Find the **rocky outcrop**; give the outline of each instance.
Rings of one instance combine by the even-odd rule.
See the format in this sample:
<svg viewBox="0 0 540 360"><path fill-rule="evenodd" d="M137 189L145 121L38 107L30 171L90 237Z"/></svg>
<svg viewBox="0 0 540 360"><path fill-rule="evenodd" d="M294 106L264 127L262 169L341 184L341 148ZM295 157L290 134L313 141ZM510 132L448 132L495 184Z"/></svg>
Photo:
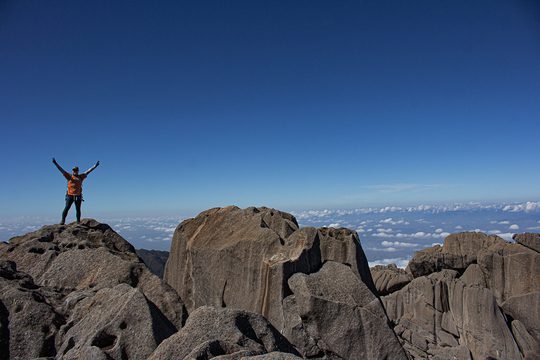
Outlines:
<svg viewBox="0 0 540 360"><path fill-rule="evenodd" d="M289 353L275 352L271 352L271 353L260 355L241 357L240 360L248 360L246 359L253 360L295 360L302 359L302 358L295 355Z"/></svg>
<svg viewBox="0 0 540 360"><path fill-rule="evenodd" d="M514 243L480 233L451 234L443 244L417 253L405 271L393 266L379 266L369 270L357 234L347 229L300 227L292 215L272 209L227 207L208 210L178 226L174 235L171 254L166 265L165 278L173 287L169 286L148 270L131 245L106 225L86 218L81 224L52 225L0 244L0 359L54 358L59 359L269 359L284 360L304 358L317 359L535 359L540 352L540 257L537 234L516 234ZM175 288L185 298L190 314L186 323L187 312Z"/></svg>
<svg viewBox="0 0 540 360"><path fill-rule="evenodd" d="M180 328L186 316L182 301L174 290L150 272L136 254L132 246L109 227L94 220L86 219L79 224L46 226L37 231L11 239L9 243L0 248L0 257L3 261L0 273L1 300L0 313L0 345L10 359L25 359L39 357L54 357L60 359L143 359L149 356L161 342Z"/></svg>
<svg viewBox="0 0 540 360"><path fill-rule="evenodd" d="M412 275L408 272L404 270L399 268L394 264L385 265L378 265L372 268L371 269L371 274L375 285L376 291L379 295L387 295L402 288L409 283L413 279Z"/></svg>
<svg viewBox="0 0 540 360"><path fill-rule="evenodd" d="M251 208L243 209L232 207L211 209L183 222L174 233L170 256L167 262L164 279L179 292L189 311L204 305L237 308L262 314L280 331L284 328L283 299L291 293L287 281L294 273L310 273L318 271L324 262L330 260L348 264L357 276L364 279L367 285L374 289L365 257L359 243L356 233L346 229L331 229L299 228L295 218L291 215L277 210L266 208Z"/></svg>
<svg viewBox="0 0 540 360"><path fill-rule="evenodd" d="M15 262L0 260L0 359L24 359L42 357L51 357L56 355L55 342L55 335L64 322L63 316L57 312L51 303L56 301L47 289L43 289L35 284L30 276L17 270Z"/></svg>
<svg viewBox="0 0 540 360"><path fill-rule="evenodd" d="M312 358L316 357L336 359L408 359L393 331L388 325L386 315L378 299L364 283L359 280L350 267L329 260L319 272L308 275L299 273L292 276L288 281L293 294L284 300L287 305L285 309L287 321L284 333L301 352L304 357Z"/></svg>
<svg viewBox="0 0 540 360"><path fill-rule="evenodd" d="M112 288L103 288L93 295L85 297L74 305L66 324L61 330L62 343L59 347L59 354L58 359L77 359L82 358L94 351L94 347L101 349L109 358L118 359L146 359L164 339L176 332L174 325L145 297L141 291L126 284L119 284ZM73 294L68 300L68 304L72 300L76 301L77 294Z"/></svg>
<svg viewBox="0 0 540 360"><path fill-rule="evenodd" d="M443 246L436 246L417 252L412 260L408 264L408 271L415 277L426 275L445 269L452 269L460 271L464 271L468 265L477 262L477 255L480 250L486 249L497 244L501 245L506 243L503 239L497 236L474 232L464 232L450 235L445 239Z"/></svg>
<svg viewBox="0 0 540 360"><path fill-rule="evenodd" d="M179 327L185 317L183 305L176 292L156 276L152 274L136 254L132 245L111 229L108 225L100 223L92 219L83 219L80 224L43 226L40 230L12 238L7 246L0 250L0 257L15 262L18 269L30 275L38 285L50 287L64 294L79 290L90 289L96 292L102 288L110 288L122 283L139 288L148 299L153 302L172 323Z"/></svg>
<svg viewBox="0 0 540 360"><path fill-rule="evenodd" d="M296 352L292 345L261 315L240 310L202 306L195 310L188 319L184 328L163 342L148 360L189 359L207 359L215 357L230 359L250 358L265 359L295 359ZM263 358L254 356L266 354Z"/></svg>
<svg viewBox="0 0 540 360"><path fill-rule="evenodd" d="M300 227L292 215L269 208L248 208L228 207L211 209L183 222L176 230L165 272L165 280L179 292L189 311L205 306L233 308L261 314L293 343L302 356L316 358L350 359L357 358L376 359L380 356L390 359L405 359L406 355L390 326L383 307L374 292L375 288L357 233L347 229Z"/></svg>
<svg viewBox="0 0 540 360"><path fill-rule="evenodd" d="M522 234L516 234L512 237L516 242L526 247L536 251L540 253L540 234L536 233L524 233Z"/></svg>
<svg viewBox="0 0 540 360"><path fill-rule="evenodd" d="M477 233L461 233L448 236L443 246L438 246L416 253L408 268L415 278L403 288L381 298L388 316L396 325L394 329L413 358L449 358L450 354L461 354L456 358L487 359L533 359L540 346L539 328L540 320L540 253L518 243L508 243L498 237ZM535 238L527 233L526 239Z"/></svg>
<svg viewBox="0 0 540 360"><path fill-rule="evenodd" d="M141 249L137 249L136 252L138 256L142 259L145 264L153 274L157 275L159 278L163 278L164 269L169 255L168 251L153 250Z"/></svg>

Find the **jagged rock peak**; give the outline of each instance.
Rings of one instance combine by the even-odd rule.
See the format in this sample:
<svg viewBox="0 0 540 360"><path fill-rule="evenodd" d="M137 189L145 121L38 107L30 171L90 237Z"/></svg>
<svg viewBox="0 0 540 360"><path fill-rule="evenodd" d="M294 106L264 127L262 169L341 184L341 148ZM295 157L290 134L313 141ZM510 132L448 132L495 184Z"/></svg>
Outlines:
<svg viewBox="0 0 540 360"><path fill-rule="evenodd" d="M394 264L390 264L388 265L378 265L371 268L371 272L375 285L378 294L382 296L387 295L402 288L412 280L412 275L407 271L403 269L399 268Z"/></svg>
<svg viewBox="0 0 540 360"><path fill-rule="evenodd" d="M296 219L290 214L277 210L264 207L252 207L241 209L235 206L206 210L194 218L183 221L174 232L170 255L166 265L164 279L179 292L189 312L203 305L236 308L263 314L280 332L284 325L282 300L291 293L287 280L295 273L310 273L318 271L327 260L348 264L353 271L370 289L374 289L366 258L362 250L356 233L346 229L333 229L299 228Z"/></svg>
<svg viewBox="0 0 540 360"><path fill-rule="evenodd" d="M522 245L538 252L540 252L540 234L536 233L524 233L520 234L515 234L513 235L513 239L518 243Z"/></svg>
<svg viewBox="0 0 540 360"><path fill-rule="evenodd" d="M477 262L477 256L481 249L485 249L498 244L505 244L506 242L501 238L495 235L489 235L478 232L460 232L462 233L451 234L445 238L443 246L438 245L416 252L414 256L409 263L407 269L414 277L428 275L434 272L444 269L453 269L463 271L471 264Z"/></svg>
<svg viewBox="0 0 540 360"><path fill-rule="evenodd" d="M446 238L444 246L436 246L416 253L408 268L415 278L401 289L381 298L391 322L396 323L395 330L411 356L416 359L443 359L455 357L461 359L536 359L540 350L540 254L535 248L540 234L520 234L515 236L516 243L507 242L496 236L470 232L450 235Z"/></svg>
<svg viewBox="0 0 540 360"><path fill-rule="evenodd" d="M37 285L46 286L65 296L75 291L87 291L95 292L104 288L111 288L119 284L127 284L140 290L176 327L180 327L185 316L183 305L176 292L156 276L151 273L137 255L133 246L110 227L93 219L83 219L80 224L74 223L63 225L47 225L36 231L14 237L6 244L0 248L0 258L16 262L18 270L28 273Z"/></svg>
<svg viewBox="0 0 540 360"><path fill-rule="evenodd" d="M21 236L17 236L10 239L8 249L20 246L24 246L31 243L36 246L29 249L30 252L38 253L42 253L55 246L57 247L57 251L63 251L75 248L79 249L104 247L111 251L128 254L135 254L135 250L132 245L113 230L109 225L99 222L94 219L85 218L79 223L72 223L64 225L57 224L44 226L40 229Z"/></svg>

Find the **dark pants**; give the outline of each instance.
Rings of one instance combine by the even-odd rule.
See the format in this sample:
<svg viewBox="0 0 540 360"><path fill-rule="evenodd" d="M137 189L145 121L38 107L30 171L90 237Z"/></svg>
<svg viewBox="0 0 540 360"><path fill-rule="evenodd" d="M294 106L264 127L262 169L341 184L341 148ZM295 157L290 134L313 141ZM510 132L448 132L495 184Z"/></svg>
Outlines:
<svg viewBox="0 0 540 360"><path fill-rule="evenodd" d="M81 215L81 211L82 195L66 195L66 204L62 214L62 222L60 223L64 224L69 210L71 207L74 202L76 207L76 212L77 222L80 222Z"/></svg>

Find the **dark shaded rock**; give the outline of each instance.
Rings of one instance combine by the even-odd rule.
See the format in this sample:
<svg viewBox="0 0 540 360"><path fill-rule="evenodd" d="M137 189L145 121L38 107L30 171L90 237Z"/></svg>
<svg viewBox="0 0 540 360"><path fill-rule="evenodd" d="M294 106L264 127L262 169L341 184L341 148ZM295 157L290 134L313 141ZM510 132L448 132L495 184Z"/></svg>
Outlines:
<svg viewBox="0 0 540 360"><path fill-rule="evenodd" d="M155 360L176 359L207 359L217 357L224 359L235 359L274 352L296 353L292 345L261 315L245 311L203 306L197 309L191 314L182 330L162 342L149 359Z"/></svg>
<svg viewBox="0 0 540 360"><path fill-rule="evenodd" d="M521 323L540 345L540 291L536 291L520 295L511 297L502 304L502 308L506 315L508 315L513 319L519 320Z"/></svg>
<svg viewBox="0 0 540 360"><path fill-rule="evenodd" d="M526 247L536 251L540 253L540 234L536 233L525 233L521 234L517 234L513 235L513 239L518 243Z"/></svg>
<svg viewBox="0 0 540 360"><path fill-rule="evenodd" d="M56 311L50 303L46 296L47 290L35 285L31 277L24 273L17 271L15 262L0 260L0 359L23 359L43 357L52 357L56 356L55 335L64 320L63 316Z"/></svg>
<svg viewBox="0 0 540 360"><path fill-rule="evenodd" d="M402 288L412 280L412 275L406 271L397 267L395 264L390 264L385 266L381 265L378 265L372 268L371 269L371 273L375 286L376 290L379 295L386 295Z"/></svg>
<svg viewBox="0 0 540 360"><path fill-rule="evenodd" d="M163 278L163 276L165 265L169 256L169 251L150 250L142 249L137 249L136 252L137 254L143 261L153 274L157 275L159 278Z"/></svg>
<svg viewBox="0 0 540 360"><path fill-rule="evenodd" d="M111 288L105 288L90 296L83 298L74 304L67 323L61 330L61 338L58 359L78 359L89 353L97 353L99 348L100 355L108 359L146 359L164 339L176 332L176 328L156 307L153 303L148 301L141 291L126 284L121 284Z"/></svg>
<svg viewBox="0 0 540 360"><path fill-rule="evenodd" d="M270 353L261 355L242 357L241 356L240 360L248 360L246 359L253 360L295 360L302 359L302 358L295 355L288 353L276 352L272 352Z"/></svg>
<svg viewBox="0 0 540 360"><path fill-rule="evenodd" d="M92 290L94 292L104 288L109 288L124 283L141 290L175 326L180 327L185 318L185 311L180 299L175 291L156 276L151 273L139 258L130 244L108 226L91 219L83 219L80 224L58 225L45 226L39 230L20 236L12 238L7 246L0 249L0 258L11 260L17 263L18 269L29 274L38 285L50 287L65 296L74 291Z"/></svg>
<svg viewBox="0 0 540 360"><path fill-rule="evenodd" d="M435 246L415 253L408 265L407 270L415 277L426 275L445 269L452 269L460 271L464 271L468 265L477 262L477 255L480 250L485 249L497 244L505 244L504 240L497 236L474 232L464 232L462 233L452 234L445 238L443 246Z"/></svg>
<svg viewBox="0 0 540 360"><path fill-rule="evenodd" d="M376 296L370 290L354 273L350 267L328 260L319 272L312 274L295 274L288 281L293 294L285 300L288 321L284 334L289 338L305 357L322 357L346 359L406 359L407 357L394 333L388 326L384 310Z"/></svg>
<svg viewBox="0 0 540 360"><path fill-rule="evenodd" d="M513 320L511 326L512 332L521 352L524 356L524 360L529 360L538 359L538 355L540 354L540 342L539 342L531 336L529 332L523 324L518 320Z"/></svg>

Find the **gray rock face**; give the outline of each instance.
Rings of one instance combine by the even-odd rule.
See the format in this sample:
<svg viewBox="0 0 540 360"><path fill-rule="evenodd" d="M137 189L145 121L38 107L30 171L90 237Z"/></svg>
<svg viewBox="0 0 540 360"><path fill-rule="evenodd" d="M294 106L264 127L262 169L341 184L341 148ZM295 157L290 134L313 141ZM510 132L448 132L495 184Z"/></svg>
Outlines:
<svg viewBox="0 0 540 360"><path fill-rule="evenodd" d="M274 353L262 358L275 359L290 359L296 352L289 342L261 315L244 311L224 308L219 309L214 307L202 306L195 310L188 319L184 328L163 342L150 357L149 360L187 359L207 359L211 358L232 359L249 358L258 355ZM288 353L292 355L275 354L280 353Z"/></svg>
<svg viewBox="0 0 540 360"><path fill-rule="evenodd" d="M536 251L540 253L540 234L536 233L524 233L522 234L516 234L512 237L516 242L526 247Z"/></svg>
<svg viewBox="0 0 540 360"><path fill-rule="evenodd" d="M324 260L332 260L349 264L358 276L365 278L366 283L373 286L366 260L355 233L345 229L324 229L307 228L299 229L296 220L292 215L272 209L264 208L247 208L227 207L208 210L191 219L185 221L175 230L170 255L165 270L165 280L179 292L189 312L203 305L238 308L262 314L279 330L283 330L284 322L282 300L291 293L286 280L295 273L310 273L319 270Z"/></svg>
<svg viewBox="0 0 540 360"><path fill-rule="evenodd" d="M360 242L359 238L356 232L346 228L341 228L337 229L324 227L317 230L320 241L321 256L323 262L332 261L348 265L351 269L373 293L376 290L365 254L361 246L359 246Z"/></svg>
<svg viewBox="0 0 540 360"><path fill-rule="evenodd" d="M370 272L356 233L347 229L321 228L300 228L292 215L272 209L227 207L209 210L180 224L174 235L171 254L166 266L165 277L185 298L191 314L183 328L187 313L176 291L150 272L134 251L133 247L106 225L85 218L81 224L53 225L0 244L0 359L193 359L329 359L536 359L540 351L540 257L537 234L515 235L516 243L508 243L497 237L476 233L462 233L448 236L444 245L418 252L406 272L394 266L376 267Z"/></svg>
<svg viewBox="0 0 540 360"><path fill-rule="evenodd" d="M271 352L271 353L260 355L241 357L240 360L248 360L246 359L255 360L295 360L302 359L302 358L295 355L289 353L275 352Z"/></svg>
<svg viewBox="0 0 540 360"><path fill-rule="evenodd" d="M97 347L105 357L113 359L146 359L164 339L176 332L174 325L145 297L141 291L126 284L121 284L111 288L105 288L90 296L84 298L76 303L71 311L66 326L61 329L62 341L59 345L59 354L58 359L79 359L86 353L95 352Z"/></svg>
<svg viewBox="0 0 540 360"><path fill-rule="evenodd" d="M387 295L402 288L412 280L412 275L406 271L397 267L395 264L385 265L387 266L379 265L371 268L371 273L375 286L376 290L379 295Z"/></svg>
<svg viewBox="0 0 540 360"><path fill-rule="evenodd" d="M56 350L54 344L56 333L64 321L63 317L56 311L46 298L48 294L47 290L35 285L31 277L24 273L17 271L15 263L8 261L0 260L0 359L24 359L42 357L52 357L56 355Z"/></svg>
<svg viewBox="0 0 540 360"><path fill-rule="evenodd" d="M0 358L23 359L46 357L61 359L146 359L162 340L177 331L186 316L182 303L176 292L148 270L135 253L133 247L106 225L86 219L79 224L46 226L35 232L14 238L0 248L0 290ZM15 270L15 264L19 267L24 273Z"/></svg>
<svg viewBox="0 0 540 360"><path fill-rule="evenodd" d="M80 224L46 226L37 231L11 239L8 245L0 249L0 258L14 261L17 265L18 269L30 275L38 285L50 287L65 295L73 291L89 289L96 291L123 283L139 288L149 300L155 304L175 326L180 327L185 316L183 305L176 292L156 276L152 274L140 260L130 244L108 226L91 219L83 219Z"/></svg>
<svg viewBox="0 0 540 360"><path fill-rule="evenodd" d="M355 274L350 267L328 260L319 272L312 274L295 274L289 280L289 286L294 294L285 299L288 323L284 333L301 352L304 357L323 357L341 359L408 359L394 333L387 324L387 318L379 301L367 286Z"/></svg>
<svg viewBox="0 0 540 360"><path fill-rule="evenodd" d="M137 249L136 252L138 256L142 259L145 264L153 274L157 275L159 278L163 278L164 269L169 255L168 251L151 250L141 249Z"/></svg>
<svg viewBox="0 0 540 360"><path fill-rule="evenodd" d="M415 253L408 265L408 271L415 277L426 275L444 269L465 270L467 266L477 261L477 255L480 250L485 249L497 244L505 244L504 240L497 236L474 232L464 232L462 233L452 234L445 238L443 246L435 246Z"/></svg>
<svg viewBox="0 0 540 360"><path fill-rule="evenodd" d="M529 358L539 348L540 300L540 254L529 247L505 242L501 239L478 233L465 233L448 236L443 247L439 246L416 253L408 268L416 278L400 290L383 297L382 301L389 317L396 324L395 331L404 342L407 350L415 358L448 358L449 354L467 354L473 359L484 359L489 357L499 359L518 359ZM528 233L527 238L533 237Z"/></svg>

